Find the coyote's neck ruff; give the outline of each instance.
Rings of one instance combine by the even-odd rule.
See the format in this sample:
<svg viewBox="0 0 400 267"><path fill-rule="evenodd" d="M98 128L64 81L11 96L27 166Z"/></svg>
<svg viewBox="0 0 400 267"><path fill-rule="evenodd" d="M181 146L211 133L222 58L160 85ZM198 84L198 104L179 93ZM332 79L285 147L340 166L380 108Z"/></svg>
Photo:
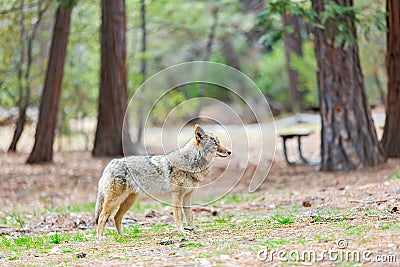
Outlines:
<svg viewBox="0 0 400 267"><path fill-rule="evenodd" d="M215 158L215 154L206 151L198 145L195 138L192 138L181 148L177 150L173 151L165 156L169 161L172 167L192 174L197 174L200 181L204 180L206 175L207 175L212 164Z"/></svg>
<svg viewBox="0 0 400 267"><path fill-rule="evenodd" d="M184 208L187 221L189 226L193 226L193 221L189 210L191 193L198 187L200 182L204 180L216 156L223 157L227 157L231 152L220 144L220 142L214 134L205 131L198 125L196 125L193 138L181 148L166 155L146 156L132 156L119 159L113 159L106 167L99 181L96 208L96 218L99 222L98 233L101 237L105 222L116 207L120 207L114 218L118 232L121 233L121 223L122 217L135 201L138 193L143 192L155 198L162 196L170 196L174 207L174 212L175 220L180 230L182 229L182 214L178 212L177 208Z"/></svg>

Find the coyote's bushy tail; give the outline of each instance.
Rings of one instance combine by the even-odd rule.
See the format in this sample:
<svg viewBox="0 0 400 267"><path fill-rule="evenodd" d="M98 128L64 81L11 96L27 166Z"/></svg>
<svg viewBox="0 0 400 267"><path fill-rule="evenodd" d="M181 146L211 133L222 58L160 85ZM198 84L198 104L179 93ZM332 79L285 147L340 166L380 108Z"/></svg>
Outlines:
<svg viewBox="0 0 400 267"><path fill-rule="evenodd" d="M102 195L101 192L98 192L96 200L95 211L95 221L97 225L98 223L99 217L102 210L104 199L103 193Z"/></svg>

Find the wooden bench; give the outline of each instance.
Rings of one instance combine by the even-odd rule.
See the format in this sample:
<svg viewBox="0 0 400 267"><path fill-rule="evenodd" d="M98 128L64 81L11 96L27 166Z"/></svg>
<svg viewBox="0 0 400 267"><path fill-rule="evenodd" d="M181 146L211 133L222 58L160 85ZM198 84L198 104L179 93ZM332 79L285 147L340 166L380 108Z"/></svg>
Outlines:
<svg viewBox="0 0 400 267"><path fill-rule="evenodd" d="M313 133L313 131L296 131L294 132L282 133L278 135L283 139L283 150L285 159L288 164L292 166L311 165L318 165L321 163L317 162L312 162L308 160L303 156L301 148L301 139L302 137L306 137ZM294 139L292 138L297 138L299 156L302 161L302 163L297 163L293 161L290 161L288 157L286 141L289 139Z"/></svg>

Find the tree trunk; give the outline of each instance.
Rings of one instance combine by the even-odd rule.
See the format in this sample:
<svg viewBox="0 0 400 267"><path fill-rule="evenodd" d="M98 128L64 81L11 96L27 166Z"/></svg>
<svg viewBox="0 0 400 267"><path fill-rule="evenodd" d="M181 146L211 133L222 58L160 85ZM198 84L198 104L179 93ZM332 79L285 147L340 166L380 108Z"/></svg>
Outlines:
<svg viewBox="0 0 400 267"><path fill-rule="evenodd" d="M239 56L237 52L236 52L232 43L232 41L228 35L223 35L220 40L221 46L221 53L226 61L226 64L240 71L241 69Z"/></svg>
<svg viewBox="0 0 400 267"><path fill-rule="evenodd" d="M19 104L18 102L19 113L12 141L8 150L10 152L16 152L18 143L23 132L26 122L26 112L28 108L31 96L30 72L33 59L33 43L35 39L37 31L44 13L50 5L49 2L46 6L42 7L43 0L38 2L38 13L35 21L32 26L31 30L28 36L25 36L25 32L26 32L24 24L25 15L24 6L24 2L22 2L21 7L21 17L20 21L21 31L20 38L21 44L21 48L20 61L18 65L19 94ZM25 71L23 68L24 62L26 66ZM26 81L24 86L22 80ZM26 50L26 61L25 58L25 48Z"/></svg>
<svg viewBox="0 0 400 267"><path fill-rule="evenodd" d="M259 43L259 39L266 33L265 29L259 30L261 29L255 29L255 28L245 33L245 34L249 48L257 51L260 53L264 54L271 51L272 50L272 46L268 44L268 45ZM254 14L255 17L258 17L260 13L264 10L266 5L266 1L262 0L241 0L243 13L248 14Z"/></svg>
<svg viewBox="0 0 400 267"><path fill-rule="evenodd" d="M347 46L343 42L338 46L333 45L338 32L334 22L340 20L346 23L350 33L357 37L354 23L350 18L343 16L336 16L335 21L329 20L325 23L325 29L315 28L315 50L318 68L318 80L320 111L322 120L321 143L321 171L348 171L358 169L363 167L376 165L385 161L384 151L377 137L365 91L360 63L357 43L353 43ZM312 0L312 8L318 13L324 12L325 8L323 0ZM353 0L333 0L336 4L349 7L353 5Z"/></svg>
<svg viewBox="0 0 400 267"><path fill-rule="evenodd" d="M101 48L101 72L100 85L99 108L97 128L96 132L93 152L93 156L116 156L123 155L122 134L122 129L125 111L126 112L128 96L126 82L126 27L125 4L125 0L102 0Z"/></svg>
<svg viewBox="0 0 400 267"><path fill-rule="evenodd" d="M16 152L17 148L17 145L19 141L25 126L26 120L26 116L27 104L22 103L22 101L26 101L26 99L20 99L21 102L19 106L19 113L18 118L16 122L15 129L13 136L13 138L8 150L8 152Z"/></svg>
<svg viewBox="0 0 400 267"><path fill-rule="evenodd" d="M48 162L52 161L54 137L57 120L58 106L61 90L65 58L69 32L70 24L70 19L72 8L60 6L57 8L55 24L53 30L53 34L49 60L42 97L40 108L39 118L36 131L34 147L27 161L29 163L33 163Z"/></svg>
<svg viewBox="0 0 400 267"><path fill-rule="evenodd" d="M396 0L386 0L388 14L387 23L388 30L387 35L387 61L388 83L388 92L386 112L386 119L382 141L387 157L400 157L400 1Z"/></svg>
<svg viewBox="0 0 400 267"><path fill-rule="evenodd" d="M147 57L146 53L147 49L147 43L146 16L146 5L145 0L141 0L141 28L142 32L141 57L141 66L142 86L142 90L145 90L145 86L144 82L146 81L147 77ZM144 116L143 105L140 104L138 113L139 119L137 135L137 144L141 144L142 142L144 126Z"/></svg>
<svg viewBox="0 0 400 267"><path fill-rule="evenodd" d="M25 47L26 39L26 28L24 22L26 16L24 8L25 8L25 1L21 1L21 7L19 23L20 29L20 54L19 61L17 65L17 73L19 94L18 107L19 109L18 118L15 124L15 129L12 141L8 150L8 152L16 152L17 144L22 134L26 121L27 99L25 95L25 87L23 81L24 76L23 73L24 72L23 68L26 56L26 51Z"/></svg>
<svg viewBox="0 0 400 267"><path fill-rule="evenodd" d="M303 55L302 46L302 41L300 33L300 28L299 17L292 15L288 12L282 15L283 24L286 28L287 26L293 27L293 32L285 34L284 42L286 61L286 68L288 73L289 83L289 94L290 106L289 111L294 111L301 106L303 97L303 93L298 89L299 79L297 71L291 67L291 59L293 55L301 56Z"/></svg>

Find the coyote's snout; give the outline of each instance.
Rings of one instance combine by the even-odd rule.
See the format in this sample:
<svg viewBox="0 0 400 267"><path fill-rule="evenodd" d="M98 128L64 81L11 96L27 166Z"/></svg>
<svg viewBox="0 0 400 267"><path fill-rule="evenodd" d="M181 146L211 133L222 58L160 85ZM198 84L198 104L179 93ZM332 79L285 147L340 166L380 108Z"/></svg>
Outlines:
<svg viewBox="0 0 400 267"><path fill-rule="evenodd" d="M115 226L119 234L122 234L122 229L121 222L124 215L136 201L137 197L140 192L145 192L155 197L169 195L172 200L174 217L177 228L181 231L183 230L182 218L184 214L188 227L195 230L191 208L191 195L207 175L215 157L226 157L230 155L231 151L221 145L217 137L213 134L204 130L196 123L194 130L194 137L190 140L181 148L166 155L146 156L133 156L117 159L113 159L105 168L102 176L99 181L97 195L95 215L98 226L97 231L97 238L101 237L107 220L116 209L117 211L114 217Z"/></svg>

